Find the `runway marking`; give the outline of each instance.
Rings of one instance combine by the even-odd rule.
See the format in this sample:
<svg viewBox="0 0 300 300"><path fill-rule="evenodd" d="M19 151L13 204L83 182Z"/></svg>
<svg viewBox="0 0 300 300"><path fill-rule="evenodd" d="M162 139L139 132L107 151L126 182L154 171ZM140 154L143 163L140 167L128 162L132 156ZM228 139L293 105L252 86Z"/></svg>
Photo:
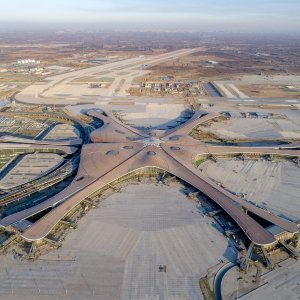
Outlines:
<svg viewBox="0 0 300 300"><path fill-rule="evenodd" d="M297 100L285 100L285 102L292 103L299 103L299 101Z"/></svg>

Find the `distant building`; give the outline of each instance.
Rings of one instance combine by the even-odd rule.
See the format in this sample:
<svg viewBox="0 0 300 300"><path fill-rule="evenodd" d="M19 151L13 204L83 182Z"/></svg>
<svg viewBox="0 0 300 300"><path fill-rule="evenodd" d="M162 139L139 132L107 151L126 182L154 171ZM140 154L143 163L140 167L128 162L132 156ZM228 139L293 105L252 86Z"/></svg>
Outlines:
<svg viewBox="0 0 300 300"><path fill-rule="evenodd" d="M258 118L269 118L269 114L264 112L255 112L255 114L257 117Z"/></svg>
<svg viewBox="0 0 300 300"><path fill-rule="evenodd" d="M268 227L267 226L267 230L274 235L275 239L278 241L285 241L291 239L294 235L294 234L287 231L276 225L272 225Z"/></svg>
<svg viewBox="0 0 300 300"><path fill-rule="evenodd" d="M216 65L220 63L212 60L210 60L206 62L209 64L214 65Z"/></svg>
<svg viewBox="0 0 300 300"><path fill-rule="evenodd" d="M174 79L174 77L172 76L167 76L163 77L163 80L166 81L170 81Z"/></svg>
<svg viewBox="0 0 300 300"><path fill-rule="evenodd" d="M228 116L232 118L242 118L243 116L241 112L231 111L227 112L226 111L225 115Z"/></svg>
<svg viewBox="0 0 300 300"><path fill-rule="evenodd" d="M29 64L31 63L36 64L40 64L40 61L36 61L35 59L21 59L23 60L19 60L18 59L17 64Z"/></svg>

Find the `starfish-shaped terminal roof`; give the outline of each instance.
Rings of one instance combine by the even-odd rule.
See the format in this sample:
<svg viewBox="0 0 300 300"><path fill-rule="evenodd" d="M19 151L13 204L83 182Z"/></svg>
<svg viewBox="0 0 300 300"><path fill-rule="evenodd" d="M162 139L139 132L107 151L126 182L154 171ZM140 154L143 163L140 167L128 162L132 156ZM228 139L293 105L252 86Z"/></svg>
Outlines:
<svg viewBox="0 0 300 300"><path fill-rule="evenodd" d="M274 236L246 213L248 211L290 232L294 233L299 230L296 224L255 206L230 193L202 174L195 166L196 155L209 155L254 153L264 155L281 155L293 157L299 157L300 151L296 150L267 147L245 147L208 145L189 136L192 129L205 122L220 115L198 111L187 122L174 129L163 131L152 130L146 133L123 124L111 114L98 110L91 110L86 114L100 119L105 123L101 128L91 133L92 144L83 145L78 174L70 186L53 197L36 206L7 217L0 222L5 226L30 216L49 207L54 208L35 223L22 235L26 240L33 241L42 239L47 236L58 222L62 219L76 206L83 200L102 188L127 174L142 168L153 167L161 169L172 174L193 186L211 199L229 215L252 242L258 245L266 245L275 242Z"/></svg>

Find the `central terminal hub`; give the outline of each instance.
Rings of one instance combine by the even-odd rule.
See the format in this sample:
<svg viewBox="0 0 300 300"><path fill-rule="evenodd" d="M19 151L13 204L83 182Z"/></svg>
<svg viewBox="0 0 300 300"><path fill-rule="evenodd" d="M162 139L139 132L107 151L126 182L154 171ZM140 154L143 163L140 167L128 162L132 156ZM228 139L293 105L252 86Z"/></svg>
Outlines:
<svg viewBox="0 0 300 300"><path fill-rule="evenodd" d="M150 138L146 138L142 140L144 147L150 146L154 146L160 148L160 146L163 141L158 138L152 137L148 137Z"/></svg>

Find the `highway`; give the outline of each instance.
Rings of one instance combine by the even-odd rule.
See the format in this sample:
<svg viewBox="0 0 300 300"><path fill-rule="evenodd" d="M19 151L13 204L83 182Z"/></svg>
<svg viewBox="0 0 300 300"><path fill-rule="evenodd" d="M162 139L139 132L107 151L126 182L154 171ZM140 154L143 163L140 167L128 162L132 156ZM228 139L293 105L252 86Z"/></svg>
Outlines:
<svg viewBox="0 0 300 300"><path fill-rule="evenodd" d="M16 152L17 153L23 153L44 152L49 152L65 154L70 155L75 153L78 149L77 147L69 146L49 145L48 143L47 145L33 144L12 143L6 143L0 142L0 150L9 149Z"/></svg>
<svg viewBox="0 0 300 300"><path fill-rule="evenodd" d="M40 140L29 139L27 138L22 138L9 135L1 135L0 138L0 142L3 143L18 143L22 144L41 145L45 145L64 146L79 146L83 143L82 139L76 139L60 141Z"/></svg>
<svg viewBox="0 0 300 300"><path fill-rule="evenodd" d="M39 179L29 183L19 186L16 190L12 191L7 194L0 196L0 207L16 202L17 202L34 193L42 191L60 182L66 178L72 175L77 169L79 164L80 158L80 154L75 154L74 156L61 166L49 174Z"/></svg>
<svg viewBox="0 0 300 300"><path fill-rule="evenodd" d="M29 183L24 184L13 189L8 193L0 197L0 207L16 202L17 202L34 193L42 191L58 183L72 175L78 168L80 160L80 152L77 147L84 143L89 143L90 127L79 119L60 114L53 114L35 113L28 115L28 113L19 113L18 117L22 117L45 118L54 120L63 121L66 123L74 123L81 127L80 128L82 139L78 139L69 141L61 141L63 142L55 141L42 141L6 136L1 136L0 139L2 147L6 149L19 149L24 152L24 147L26 147L26 151L44 151L49 147L46 145L50 145L50 149L47 151L52 151L52 149L73 149L73 152L68 152L65 154L73 154L73 158L69 159L62 165L45 176ZM14 113L1 113L1 115L11 116ZM21 144L16 144L17 141ZM24 145L23 148L19 145ZM68 147L63 145L69 145Z"/></svg>

